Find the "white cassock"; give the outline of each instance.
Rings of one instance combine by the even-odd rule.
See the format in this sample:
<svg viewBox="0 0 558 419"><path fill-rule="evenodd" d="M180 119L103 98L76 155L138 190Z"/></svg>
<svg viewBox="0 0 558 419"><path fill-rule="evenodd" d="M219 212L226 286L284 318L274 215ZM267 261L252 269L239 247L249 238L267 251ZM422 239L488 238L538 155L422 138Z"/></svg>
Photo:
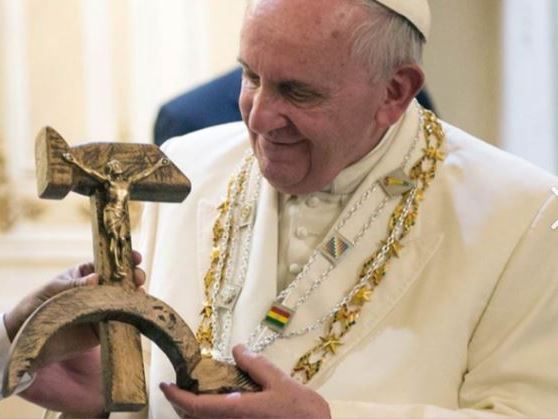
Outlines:
<svg viewBox="0 0 558 419"><path fill-rule="evenodd" d="M308 383L329 401L334 417L484 417L493 414L543 416L558 413L558 232L550 228L558 217L558 197L551 192L558 179L517 158L496 149L445 123L447 156L420 206L417 222L404 241L400 257L392 261L390 269L339 348ZM209 265L213 225L229 179L239 165L249 146L242 122L207 129L168 143L166 153L190 178L194 189L183 205L161 204L149 206L145 219L145 253L151 293L173 306L194 330L199 325L204 293L202 280ZM246 280L233 315L232 344L246 341L277 295L277 265L290 265L278 249L279 202L278 193L264 179L259 195ZM391 201L360 240L304 305L298 309L289 328L301 329L329 311L355 283L361 265L385 237L388 219L395 204ZM414 103L388 135L369 172L346 203L340 218L375 181L399 166L417 132L420 116ZM322 329L297 338L277 341L262 352L288 374L301 355L317 343ZM157 387L159 382L174 380L170 365L157 350L153 355L151 370L151 416L168 418L173 412ZM346 238L355 236L384 195L383 190L378 190L348 219L341 232ZM323 270L326 261L318 260L299 287L303 288ZM421 141L409 160L413 162L423 153ZM302 203L313 197L299 197Z"/></svg>
<svg viewBox="0 0 558 419"><path fill-rule="evenodd" d="M392 260L387 274L363 308L358 321L308 384L328 401L334 417L492 417L522 415L537 417L553 416L558 410L558 234L551 227L558 217L558 197L551 192L558 179L523 161L496 149L445 123L447 155L420 205L417 222L405 239L399 257ZM165 152L192 180L192 193L183 204L149 204L144 215L143 233L145 265L150 282L150 293L173 306L195 332L200 320L204 295L203 278L209 266L212 247L212 228L229 181L249 148L244 124L234 123L204 130L166 143ZM418 131L419 113L414 103L398 123L389 130L378 149L365 158L367 169L363 179L347 176L350 192L335 216L346 221L339 230L334 219L330 231L322 231L327 239L335 229L348 238L361 234L358 245L351 249L317 290L298 309L288 329L301 329L328 313L354 285L362 264L385 238L389 218L399 199L391 200L368 227L364 226L385 195L382 189L370 186L401 165ZM303 213L320 217L327 205L323 192L304 197L282 197L263 179L256 208L245 283L233 312L231 344L246 342L275 299L277 292L285 286L284 272L295 274L296 253L290 250L291 232L303 239L295 219L284 219L290 198L305 208ZM317 343L324 329L319 328L300 337L276 341L262 352L288 374L302 355ZM153 350L150 371L150 417L171 418L176 415L158 388L160 381L174 381L173 369L160 350ZM327 266L327 259L318 256L286 301L291 304ZM413 163L424 151L422 137L408 159ZM364 191L373 189L373 193L359 205ZM278 285L278 268L282 274Z"/></svg>

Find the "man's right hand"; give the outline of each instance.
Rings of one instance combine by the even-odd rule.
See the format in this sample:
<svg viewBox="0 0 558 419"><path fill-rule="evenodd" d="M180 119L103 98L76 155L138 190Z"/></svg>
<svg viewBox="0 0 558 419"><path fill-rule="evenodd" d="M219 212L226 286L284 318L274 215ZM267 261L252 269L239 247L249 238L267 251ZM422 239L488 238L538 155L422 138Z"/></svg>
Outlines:
<svg viewBox="0 0 558 419"><path fill-rule="evenodd" d="M44 358L46 362L36 372L35 378L31 386L20 394L25 399L49 409L89 417L99 414L103 409L103 400L101 388L101 368L98 332L97 326L85 324L73 327L58 333L50 339L45 348ZM98 285L99 276L94 272L93 264L89 263L65 271L33 293L27 296L3 317L8 336L12 341L28 317L42 304L54 295L75 287ZM134 273L134 280L138 288L142 287L145 281L145 273L136 267ZM134 265L138 265L141 261L140 253L133 252Z"/></svg>

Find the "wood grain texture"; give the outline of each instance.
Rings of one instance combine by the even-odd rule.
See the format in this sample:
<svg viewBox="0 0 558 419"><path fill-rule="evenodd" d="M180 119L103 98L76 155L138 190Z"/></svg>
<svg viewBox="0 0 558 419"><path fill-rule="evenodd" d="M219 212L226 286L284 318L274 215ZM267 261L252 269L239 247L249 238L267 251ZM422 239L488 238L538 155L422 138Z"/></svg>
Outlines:
<svg viewBox="0 0 558 419"><path fill-rule="evenodd" d="M133 326L103 321L100 325L99 329L101 344L101 351L103 370L103 387L106 411L140 411L148 402L140 335ZM113 284L129 290L136 289L133 280L133 266L130 256L132 247L130 237L126 237L126 256L124 260L125 277L121 279L114 278L115 268L112 263L109 247L110 239L103 226L103 208L106 203L105 194L98 190L90 197L92 220L95 271L100 275L100 284ZM129 223L129 219L124 221Z"/></svg>
<svg viewBox="0 0 558 419"><path fill-rule="evenodd" d="M69 150L69 146L63 138L53 128L45 127L39 133L36 138L35 147L36 173L37 188L39 197L53 199L62 199L69 193L72 188L73 179L72 174L73 170L63 158L63 154Z"/></svg>
<svg viewBox="0 0 558 419"><path fill-rule="evenodd" d="M127 290L135 289L133 278L132 247L128 206L129 200L180 202L185 199L191 188L189 180L155 145L123 143L90 143L71 148L57 131L48 126L39 132L36 141L36 159L38 192L40 197L50 199L62 199L71 191L91 197L94 258L95 268L100 277L100 283L115 285ZM147 398L140 337L138 331L131 326L103 321L100 328L103 368L103 385L106 411L130 411L139 410L147 404Z"/></svg>
<svg viewBox="0 0 558 419"><path fill-rule="evenodd" d="M118 143L89 143L77 146L71 148L59 133L51 127L44 127L36 137L35 155L37 176L38 193L41 198L52 199L62 199L71 191L88 196L92 195L100 183L63 160L63 153L70 151L79 160L86 163L94 169L103 173L108 162L112 160L118 160L126 170L126 175L141 172L154 164L161 158L165 156L159 148L152 144ZM189 179L171 162L168 166L162 168L140 182L136 183L131 187L130 200L158 202L182 202L190 192L191 186Z"/></svg>
<svg viewBox="0 0 558 419"><path fill-rule="evenodd" d="M183 389L198 393L221 393L235 391L258 391L259 387L235 366L201 357L198 343L192 331L174 310L163 302L140 291L127 290L114 285L103 285L96 287L85 287L68 290L54 297L39 307L27 321L14 340L11 351L11 355L3 377L3 396L7 397L12 393L23 376L27 373L32 375L40 367L48 340L56 333L66 327L80 324L113 321L126 323L133 326L159 346L169 359L174 367L177 385Z"/></svg>

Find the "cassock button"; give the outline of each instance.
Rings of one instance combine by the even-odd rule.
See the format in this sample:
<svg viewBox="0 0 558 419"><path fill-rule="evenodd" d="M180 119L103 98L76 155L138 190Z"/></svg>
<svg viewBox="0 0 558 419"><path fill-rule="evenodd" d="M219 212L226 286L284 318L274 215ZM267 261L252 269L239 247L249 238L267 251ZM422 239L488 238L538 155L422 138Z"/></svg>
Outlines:
<svg viewBox="0 0 558 419"><path fill-rule="evenodd" d="M306 205L311 208L315 208L319 205L320 201L318 197L314 196L310 196L306 201Z"/></svg>
<svg viewBox="0 0 558 419"><path fill-rule="evenodd" d="M295 263L292 263L289 267L289 272L294 275L298 275L302 270L302 268L299 264Z"/></svg>
<svg viewBox="0 0 558 419"><path fill-rule="evenodd" d="M305 239L308 235L308 231L306 228L302 227L298 227L295 231L295 234L297 238L301 239Z"/></svg>

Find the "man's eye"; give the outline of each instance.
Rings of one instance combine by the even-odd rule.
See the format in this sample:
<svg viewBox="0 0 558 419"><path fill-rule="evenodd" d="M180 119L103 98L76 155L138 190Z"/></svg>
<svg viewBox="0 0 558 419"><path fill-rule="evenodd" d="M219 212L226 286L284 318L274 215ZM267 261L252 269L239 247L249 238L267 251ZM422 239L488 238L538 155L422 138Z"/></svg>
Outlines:
<svg viewBox="0 0 558 419"><path fill-rule="evenodd" d="M284 85L286 86L281 86L280 90L282 95L288 99L294 102L303 103L312 103L318 100L322 97L315 92L310 91L290 86Z"/></svg>
<svg viewBox="0 0 558 419"><path fill-rule="evenodd" d="M246 73L246 71L243 75L244 80L245 80L252 86L259 86L260 82L260 78L256 75L251 73Z"/></svg>
<svg viewBox="0 0 558 419"><path fill-rule="evenodd" d="M310 100L316 98L315 94L311 92L293 90L289 92L289 95L292 99L300 101Z"/></svg>

